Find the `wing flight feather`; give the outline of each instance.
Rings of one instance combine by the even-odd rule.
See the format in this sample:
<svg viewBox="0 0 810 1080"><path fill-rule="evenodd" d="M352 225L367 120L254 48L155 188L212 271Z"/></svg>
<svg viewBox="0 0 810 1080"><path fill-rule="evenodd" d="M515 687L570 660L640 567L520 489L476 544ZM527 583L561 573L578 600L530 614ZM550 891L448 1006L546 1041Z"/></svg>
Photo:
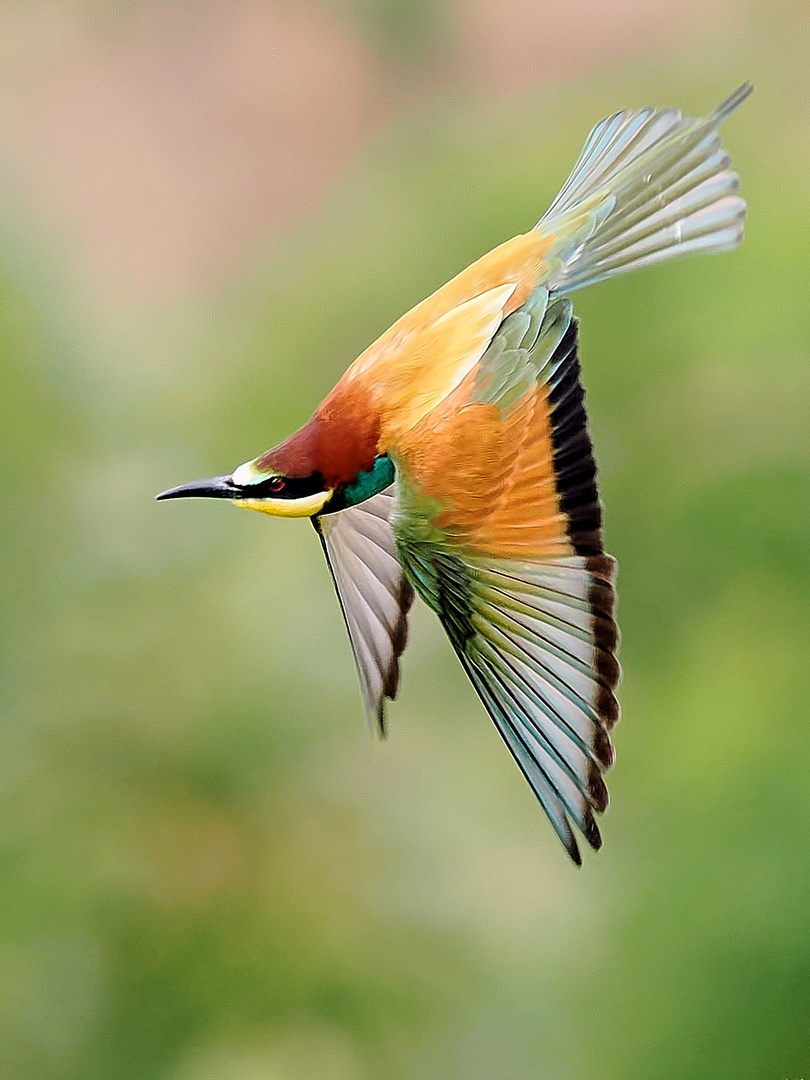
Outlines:
<svg viewBox="0 0 810 1080"><path fill-rule="evenodd" d="M609 732L619 715L614 691L620 672L614 655L618 636L613 614L615 562L603 552L600 506L579 372L576 324L569 301L552 298L539 288L524 306L505 319L475 371L445 402L410 433L399 449L401 504L394 524L400 559L416 589L438 614L478 694L574 862L581 862L572 824L595 849L602 843L594 815L606 809L609 797L602 776L614 758Z"/></svg>
<svg viewBox="0 0 810 1080"><path fill-rule="evenodd" d="M314 519L334 581L349 634L366 708L381 734L385 734L385 699L396 697L399 680L399 658L407 641L407 615L413 599L413 590L404 575L398 556L390 519L396 503L395 484L360 504Z"/></svg>

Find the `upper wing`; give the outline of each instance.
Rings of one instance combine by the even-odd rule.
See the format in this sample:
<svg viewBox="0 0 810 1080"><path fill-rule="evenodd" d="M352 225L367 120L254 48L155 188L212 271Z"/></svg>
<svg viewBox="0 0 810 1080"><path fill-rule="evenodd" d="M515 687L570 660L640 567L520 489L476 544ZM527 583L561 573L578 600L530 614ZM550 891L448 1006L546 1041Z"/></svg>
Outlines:
<svg viewBox="0 0 810 1080"><path fill-rule="evenodd" d="M413 592L405 577L397 555L390 519L396 501L394 484L364 502L341 511L313 519L322 542L349 633L366 709L374 719L381 734L385 733L385 698L393 699L397 693L399 678L398 659L404 649L407 638L407 614L413 599Z"/></svg>
<svg viewBox="0 0 810 1080"><path fill-rule="evenodd" d="M613 619L615 563L602 551L600 506L579 378L576 326L569 301L552 302L541 288L523 308L505 320L478 368L457 391L410 433L397 451L401 504L395 524L401 560L417 589L439 615L474 686L573 859L580 861L571 820L594 848L601 842L593 814L605 810L608 795L600 775L614 760L608 732L619 716L613 691L620 675L614 655L618 633Z"/></svg>

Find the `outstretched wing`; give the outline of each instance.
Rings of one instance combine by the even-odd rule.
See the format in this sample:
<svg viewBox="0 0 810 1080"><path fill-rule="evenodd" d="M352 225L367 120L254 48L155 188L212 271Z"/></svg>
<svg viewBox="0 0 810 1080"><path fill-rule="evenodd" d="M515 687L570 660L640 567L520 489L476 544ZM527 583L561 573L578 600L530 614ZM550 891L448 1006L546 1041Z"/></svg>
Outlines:
<svg viewBox="0 0 810 1080"><path fill-rule="evenodd" d="M398 557L390 520L396 501L396 485L394 484L364 502L341 511L312 519L319 533L336 588L348 630L367 712L373 718L380 733L385 735L385 698L395 699L399 681L399 659L407 640L407 614L413 601L413 590L405 577Z"/></svg>
<svg viewBox="0 0 810 1080"><path fill-rule="evenodd" d="M605 810L609 798L601 775L614 761L608 732L619 716L614 693L620 672L614 654L618 636L613 616L615 562L604 554L595 467L580 387L576 326L568 300L548 301L546 290L538 289L522 308L505 320L477 368L451 396L412 430L396 450L401 502L395 525L400 558L416 589L437 612L475 688L572 858L580 862L572 821L595 849L602 844L593 814Z"/></svg>

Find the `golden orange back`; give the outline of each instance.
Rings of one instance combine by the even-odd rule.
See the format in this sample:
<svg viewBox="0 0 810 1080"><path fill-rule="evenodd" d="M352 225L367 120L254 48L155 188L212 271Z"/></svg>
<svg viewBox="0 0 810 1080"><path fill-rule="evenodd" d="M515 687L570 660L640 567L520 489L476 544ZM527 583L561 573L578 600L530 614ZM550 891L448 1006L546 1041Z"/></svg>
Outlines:
<svg viewBox="0 0 810 1080"><path fill-rule="evenodd" d="M399 319L352 364L327 400L334 405L351 384L361 384L379 413L381 422L379 452L394 450L402 436L455 389L480 358L503 319L522 305L548 268L544 259L554 242L554 235L535 230L511 239L482 257Z"/></svg>

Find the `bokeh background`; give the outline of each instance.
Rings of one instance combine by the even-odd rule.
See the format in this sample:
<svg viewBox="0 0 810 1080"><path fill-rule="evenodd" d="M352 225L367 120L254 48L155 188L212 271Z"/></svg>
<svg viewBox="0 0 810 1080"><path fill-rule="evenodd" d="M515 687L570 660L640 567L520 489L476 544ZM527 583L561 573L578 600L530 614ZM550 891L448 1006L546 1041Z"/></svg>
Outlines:
<svg viewBox="0 0 810 1080"><path fill-rule="evenodd" d="M0 448L2 487L0 586L0 1075L6 1080L683 1080L799 1080L810 1071L810 204L810 12L800 0L213 0L209 1L22 0L0 5ZM532 224L560 186L593 122L617 108L652 103L705 113L747 77L757 91L724 130L751 207L746 243L737 253L665 265L581 293L584 374L604 494L608 548L619 558L624 710L602 852L573 869L465 680L435 620L417 609L387 744L367 738L348 642L319 546L308 524L237 513L222 503L154 504L161 488L233 468L302 424L354 356L405 309L489 247Z"/></svg>

